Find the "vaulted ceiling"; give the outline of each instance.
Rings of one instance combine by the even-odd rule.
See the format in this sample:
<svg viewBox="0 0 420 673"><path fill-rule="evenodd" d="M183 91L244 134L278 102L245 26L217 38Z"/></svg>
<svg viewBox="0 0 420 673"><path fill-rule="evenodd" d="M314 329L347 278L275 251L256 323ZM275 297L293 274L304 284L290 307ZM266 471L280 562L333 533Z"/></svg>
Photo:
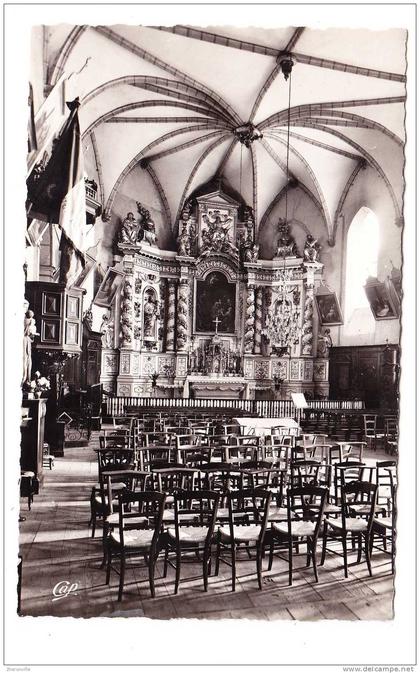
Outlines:
<svg viewBox="0 0 420 673"><path fill-rule="evenodd" d="M286 164L288 98L290 93L290 130L289 179L298 181L323 214L327 234L331 238L342 203L359 170L368 163L381 175L398 214L401 209L405 87L405 30L378 31L341 29L205 27L178 26L166 28L120 25L97 27L59 25L48 28L48 85L54 85L64 73L67 97L81 97L80 120L86 151L94 155L105 213L111 212L115 197L125 178L138 164L147 171L156 188L170 224L174 227L185 199L200 185L216 175L224 176L254 209L257 223L264 222L287 185ZM282 76L281 61L287 53L295 62L289 82ZM255 138L248 146L241 142L241 126Z"/></svg>

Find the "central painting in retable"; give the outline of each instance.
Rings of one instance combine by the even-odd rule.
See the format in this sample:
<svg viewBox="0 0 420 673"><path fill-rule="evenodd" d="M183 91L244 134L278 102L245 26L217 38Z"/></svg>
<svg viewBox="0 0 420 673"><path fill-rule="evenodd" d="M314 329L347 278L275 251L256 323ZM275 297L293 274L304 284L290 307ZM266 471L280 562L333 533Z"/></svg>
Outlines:
<svg viewBox="0 0 420 673"><path fill-rule="evenodd" d="M218 319L218 333L235 333L236 287L234 283L229 283L223 274L218 272L212 272L202 281L197 281L196 288L196 332L215 332L216 328L216 319Z"/></svg>

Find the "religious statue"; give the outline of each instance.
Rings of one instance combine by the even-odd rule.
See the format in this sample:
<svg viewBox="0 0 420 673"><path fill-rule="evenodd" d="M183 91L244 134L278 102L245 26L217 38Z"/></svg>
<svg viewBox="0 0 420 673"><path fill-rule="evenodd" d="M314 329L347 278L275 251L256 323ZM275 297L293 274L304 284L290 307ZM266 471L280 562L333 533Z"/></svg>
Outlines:
<svg viewBox="0 0 420 673"><path fill-rule="evenodd" d="M140 220L139 240L148 244L151 246L157 246L157 237L155 229L155 225L150 215L150 212L139 202L137 202L138 211L141 217Z"/></svg>
<svg viewBox="0 0 420 673"><path fill-rule="evenodd" d="M28 309L29 304L25 301L25 306L26 310L24 318L23 354L23 374L22 383L30 383L32 366L32 345L35 336L39 336L37 330L33 311Z"/></svg>
<svg viewBox="0 0 420 673"><path fill-rule="evenodd" d="M191 245L190 236L187 230L187 222L182 222L182 230L178 237L177 241L178 253L181 256L191 256Z"/></svg>
<svg viewBox="0 0 420 673"><path fill-rule="evenodd" d="M248 247L246 248L244 256L244 261L247 262L254 262L258 261L259 249L259 244L253 243Z"/></svg>
<svg viewBox="0 0 420 673"><path fill-rule="evenodd" d="M138 225L133 213L129 212L126 217L123 221L121 226L120 237L120 243L133 244L137 243L138 233Z"/></svg>
<svg viewBox="0 0 420 673"><path fill-rule="evenodd" d="M297 257L297 252L296 245L294 240L290 234L289 228L289 224L284 220L280 218L278 226L280 232L280 236L278 242L276 257L286 258L287 257Z"/></svg>
<svg viewBox="0 0 420 673"><path fill-rule="evenodd" d="M230 224L233 218L228 215L221 216L219 209L213 212L209 211L209 215L205 214L203 216L203 220L207 225L207 229L202 229L202 237L203 243L201 252L207 254L211 252L221 252L237 254L235 246L231 243L229 235ZM208 217L211 213L213 217Z"/></svg>
<svg viewBox="0 0 420 673"><path fill-rule="evenodd" d="M151 339L155 338L155 331L157 315L157 309L156 302L152 298L148 293L147 298L143 308L144 322L144 335L145 339Z"/></svg>
<svg viewBox="0 0 420 673"><path fill-rule="evenodd" d="M102 346L105 348L114 348L114 323L107 314L104 314L102 318L102 323L100 327L100 331L102 335Z"/></svg>
<svg viewBox="0 0 420 673"><path fill-rule="evenodd" d="M197 226L196 219L194 216L190 216L189 221L189 226L190 248L190 254L194 254L196 250L197 242Z"/></svg>
<svg viewBox="0 0 420 673"><path fill-rule="evenodd" d="M329 329L325 329L323 335L321 332L318 336L317 353L317 357L328 357L329 353L329 350L332 346L332 340L331 335Z"/></svg>
<svg viewBox="0 0 420 673"><path fill-rule="evenodd" d="M314 238L311 234L307 234L306 241L304 247L303 255L305 261L310 262L315 262L321 249L321 245L319 244L318 240Z"/></svg>

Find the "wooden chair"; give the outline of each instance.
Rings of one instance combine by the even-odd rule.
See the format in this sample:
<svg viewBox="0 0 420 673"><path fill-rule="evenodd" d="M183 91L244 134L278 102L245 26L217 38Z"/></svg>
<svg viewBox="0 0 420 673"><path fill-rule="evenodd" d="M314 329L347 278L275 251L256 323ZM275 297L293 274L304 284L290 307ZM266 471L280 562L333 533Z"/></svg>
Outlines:
<svg viewBox="0 0 420 673"><path fill-rule="evenodd" d="M342 454L342 462L349 460L363 462L364 452L367 446L367 442L338 442L338 444L341 448Z"/></svg>
<svg viewBox="0 0 420 673"><path fill-rule="evenodd" d="M324 488L310 485L304 485L299 487L289 489L287 495L287 522L272 523L272 534L268 570L272 568L275 544L279 541L281 549L287 546L288 552L289 576L289 585L293 584L293 547L299 548L300 541L306 543L306 568L312 563L316 582L318 582L316 555L317 543L323 519L328 490Z"/></svg>
<svg viewBox="0 0 420 673"><path fill-rule="evenodd" d="M121 470L126 471L135 469L134 454L131 449L113 448L109 449L96 449L98 462L98 483L92 489L90 499L90 508L91 514L88 526L92 526L92 531L91 536L95 537L97 518L103 519L108 513L107 507L104 507L104 501L105 483L103 477L103 472L108 470L108 472Z"/></svg>
<svg viewBox="0 0 420 673"><path fill-rule="evenodd" d="M371 543L371 549L378 549L391 556L391 571L393 575L395 571L396 532L396 520L397 516L396 497L396 484L393 479L391 474L391 496L388 500L388 510L386 516L375 516L373 521ZM388 542L390 545L390 551L388 551ZM381 547L378 546L381 542Z"/></svg>
<svg viewBox="0 0 420 673"><path fill-rule="evenodd" d="M152 484L152 474L148 472L132 470L116 470L109 472L104 471L102 475L104 486L101 490L103 513L103 546L104 554L102 567L106 564L106 543L111 531L119 524L118 496L122 491L139 492L145 491L147 487L151 488Z"/></svg>
<svg viewBox="0 0 420 673"><path fill-rule="evenodd" d="M393 455L398 455L398 420L396 416L386 416L384 420L385 426L384 442L385 448L386 453Z"/></svg>
<svg viewBox="0 0 420 673"><path fill-rule="evenodd" d="M377 446L377 421L378 417L377 414L363 414L364 424L364 439L369 449L376 450Z"/></svg>
<svg viewBox="0 0 420 673"><path fill-rule="evenodd" d="M174 527L170 527L167 531L167 540L165 552L164 578L167 574L168 556L170 551L175 551L175 594L178 593L181 574L181 563L182 557L188 554L194 554L192 561L200 560L201 555L204 591L208 591L208 578L210 570L211 556L211 549L214 535L214 531L219 500L219 493L212 491L185 491L174 494Z"/></svg>
<svg viewBox="0 0 420 673"><path fill-rule="evenodd" d="M370 577L372 576L371 561L371 537L376 503L377 485L369 482L353 481L343 485L341 491L341 519L326 518L324 522L323 540L321 566L325 563L326 551L343 557L344 569L344 575L348 579L348 553L347 544L349 536L358 541L358 552L357 563L361 562L363 544L365 557ZM339 554L335 549L327 549L328 540L341 541L343 549L343 554ZM359 505L364 514L354 515L355 510Z"/></svg>
<svg viewBox="0 0 420 673"><path fill-rule="evenodd" d="M264 551L264 539L267 523L271 496L270 492L262 489L248 489L246 490L232 491L227 494L229 519L229 523L220 527L218 532L216 562L216 576L219 572L220 561L231 565L232 573L231 577L232 591L236 590L236 575L237 549L244 545L249 555L250 549L255 549L256 555L256 566L259 589L262 589L262 558ZM230 561L221 555L223 550L230 550Z"/></svg>
<svg viewBox="0 0 420 673"><path fill-rule="evenodd" d="M54 461L55 457L50 451L50 447L48 443L44 443L43 446L43 452L42 456L43 466L48 466L51 471L54 465Z"/></svg>
<svg viewBox="0 0 420 673"><path fill-rule="evenodd" d="M129 558L141 557L145 559L149 570L149 585L152 598L156 597L154 581L156 561L159 553L159 540L166 496L162 493L146 491L141 493L133 493L128 491L121 493L118 497L119 523L117 531L112 531L107 542L107 559L106 584L109 585L111 569L119 573L119 579L118 601L122 601L126 563ZM119 560L119 570L112 566L112 562L115 557Z"/></svg>

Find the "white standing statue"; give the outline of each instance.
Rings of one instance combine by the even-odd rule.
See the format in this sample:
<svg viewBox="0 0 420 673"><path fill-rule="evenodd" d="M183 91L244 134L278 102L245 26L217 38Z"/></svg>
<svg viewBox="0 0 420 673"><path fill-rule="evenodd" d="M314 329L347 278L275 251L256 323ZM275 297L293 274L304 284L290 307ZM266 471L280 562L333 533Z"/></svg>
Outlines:
<svg viewBox="0 0 420 673"><path fill-rule="evenodd" d="M100 329L101 334L102 332L102 346L105 348L114 348L114 323L107 314L104 314L102 323Z"/></svg>
<svg viewBox="0 0 420 673"><path fill-rule="evenodd" d="M26 309L24 319L23 353L23 374L22 383L30 383L32 366L32 345L35 336L39 336L37 330L33 311L28 309L29 304L25 301L25 307Z"/></svg>

